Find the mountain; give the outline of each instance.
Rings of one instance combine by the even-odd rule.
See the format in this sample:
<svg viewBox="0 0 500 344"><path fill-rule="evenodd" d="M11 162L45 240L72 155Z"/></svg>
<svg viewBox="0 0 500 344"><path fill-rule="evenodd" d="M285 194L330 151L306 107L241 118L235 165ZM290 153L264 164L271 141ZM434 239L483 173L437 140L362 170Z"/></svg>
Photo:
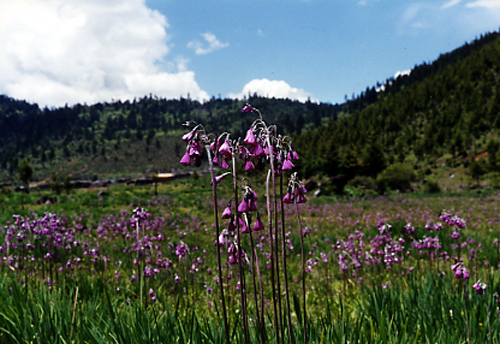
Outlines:
<svg viewBox="0 0 500 344"><path fill-rule="evenodd" d="M0 95L0 182L15 182L17 177L17 166L22 159L28 159L34 170L32 181L49 179L55 176L69 176L73 179L91 179L121 177L135 177L145 174L181 169L179 162L185 148L180 136L187 130L181 125L190 119L203 124L208 132L219 134L226 131L232 133L234 137L242 137L255 119L255 114L241 112L241 108L248 102L260 109L266 121L277 125L281 133L294 136L303 130L312 129L335 118L341 110L340 105L305 103L283 99L270 99L254 96L244 101L214 98L204 103L183 98L170 100L149 96L132 101L77 105L69 107L40 109L36 104L31 104Z"/></svg>
<svg viewBox="0 0 500 344"><path fill-rule="evenodd" d="M475 162L480 153L487 158L482 163L483 172L500 172L498 161L498 136L500 125L500 39L499 33L491 33L440 57L433 63L416 66L408 76L402 76L396 80L388 79L378 92L373 88L343 105L345 111L350 113L319 128L305 132L295 138L295 147L301 156L300 167L302 174L307 177L317 174L333 177L341 175L345 181L357 176L376 177L389 166L401 163L410 164L421 177L424 171L440 166L457 167L468 167L471 162Z"/></svg>

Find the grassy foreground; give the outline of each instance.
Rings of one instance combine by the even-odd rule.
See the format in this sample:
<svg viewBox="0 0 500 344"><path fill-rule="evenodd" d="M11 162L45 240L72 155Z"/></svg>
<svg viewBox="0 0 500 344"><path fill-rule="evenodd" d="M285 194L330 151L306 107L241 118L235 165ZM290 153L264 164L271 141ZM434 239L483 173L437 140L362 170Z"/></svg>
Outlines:
<svg viewBox="0 0 500 344"><path fill-rule="evenodd" d="M16 194L3 196L4 207L0 219L5 227L0 236L2 262L0 266L0 343L225 343L225 338L217 280L210 189L206 180L202 178L161 185L157 197L150 187L141 188L121 186L107 190L107 195L97 196L98 190L77 192L59 197L59 204L32 206L38 195L34 194L21 198ZM498 274L498 194L479 195L471 194L427 196L423 195L398 195L370 200L362 199L312 199L300 208L304 223L310 231L305 240L308 261L306 279L308 343L467 343L467 319L471 343L489 343L499 343L498 293L500 289ZM289 239L286 253L290 273L292 334L284 327L284 342L301 342L303 313L300 262L297 229L292 210L286 209L286 226ZM231 342L244 342L235 265L224 264L224 282ZM276 331L268 271L265 267L269 236L257 233L264 287L265 321L263 341L276 343ZM246 266L251 342L258 344L261 340L255 316L250 266ZM441 230L436 229L443 209L466 220L460 239L452 238L455 228L443 221ZM131 226L132 210L138 206L145 207L151 215L141 229L141 245L137 245L135 228ZM451 267L461 257L471 276L466 280L455 278ZM224 208L231 194L230 188L220 184L220 209ZM478 295L472 285L479 279L487 284L486 294ZM285 324L287 314L283 300L281 315ZM393 261L379 251L389 252L392 248ZM155 238L149 247L144 237Z"/></svg>

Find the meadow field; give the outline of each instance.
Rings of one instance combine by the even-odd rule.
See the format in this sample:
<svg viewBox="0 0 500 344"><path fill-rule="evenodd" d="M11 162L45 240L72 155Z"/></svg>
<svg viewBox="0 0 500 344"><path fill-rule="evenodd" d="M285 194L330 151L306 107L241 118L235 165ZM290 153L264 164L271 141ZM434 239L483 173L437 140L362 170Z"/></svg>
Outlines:
<svg viewBox="0 0 500 344"><path fill-rule="evenodd" d="M236 242L224 230L232 226L220 218L221 237L216 241L212 191L208 177L197 177L159 185L157 196L152 186L115 186L99 194L97 190L75 190L67 195L59 195L57 204L33 205L41 194L6 193L0 196L2 230L0 236L0 343L223 343L228 342L275 343L415 343L499 343L499 315L498 238L499 234L498 193L393 194L374 198L309 197L306 203L286 205L277 230L256 230L241 231L241 240L244 256L235 255ZM218 184L218 213L225 211L233 191L230 180ZM265 209L264 184L258 177L254 183L258 209ZM242 267L244 298L241 293L239 258L243 258ZM222 282L218 273L217 242L219 242ZM260 215L263 225L269 222L263 210ZM298 221L295 205L299 211L301 228ZM221 284L224 292L224 305L221 298Z"/></svg>

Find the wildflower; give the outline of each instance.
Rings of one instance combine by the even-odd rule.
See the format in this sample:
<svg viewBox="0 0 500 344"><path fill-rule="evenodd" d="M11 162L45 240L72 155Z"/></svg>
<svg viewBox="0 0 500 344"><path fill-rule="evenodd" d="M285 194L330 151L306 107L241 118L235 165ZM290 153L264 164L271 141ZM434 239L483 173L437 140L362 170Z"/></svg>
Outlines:
<svg viewBox="0 0 500 344"><path fill-rule="evenodd" d="M455 273L454 278L460 279L461 278L465 280L469 278L469 273L467 269L463 263L461 262L454 264L451 268Z"/></svg>
<svg viewBox="0 0 500 344"><path fill-rule="evenodd" d="M250 172L255 170L255 166L252 161L248 160L247 160L245 164L245 170L246 172Z"/></svg>
<svg viewBox="0 0 500 344"><path fill-rule="evenodd" d="M253 132L253 128L250 128L247 132L245 137L244 139L244 143L250 146L252 146L256 144L256 140L255 136Z"/></svg>
<svg viewBox="0 0 500 344"><path fill-rule="evenodd" d="M241 112L253 112L257 110L251 106L251 105L247 103L242 109Z"/></svg>
<svg viewBox="0 0 500 344"><path fill-rule="evenodd" d="M193 130L187 133L182 136L182 140L186 141L190 141L194 136L197 129L197 128L196 126Z"/></svg>
<svg viewBox="0 0 500 344"><path fill-rule="evenodd" d="M219 149L219 154L221 154L227 157L231 157L232 155L231 148L227 139L221 146Z"/></svg>
<svg viewBox="0 0 500 344"><path fill-rule="evenodd" d="M180 161L181 164L185 166L190 166L191 164L191 159L189 153L188 155L188 151L186 151L186 152Z"/></svg>
<svg viewBox="0 0 500 344"><path fill-rule="evenodd" d="M228 219L231 218L232 213L231 208L231 203L229 202L227 206L223 212L221 216L223 220L224 219Z"/></svg>
<svg viewBox="0 0 500 344"><path fill-rule="evenodd" d="M478 280L473 286L473 287L479 295L484 295L486 291L487 286L486 284L481 282L481 280Z"/></svg>
<svg viewBox="0 0 500 344"><path fill-rule="evenodd" d="M248 212L249 210L249 208L247 202L244 200L242 200L238 207L238 212L243 213Z"/></svg>
<svg viewBox="0 0 500 344"><path fill-rule="evenodd" d="M285 171L291 171L294 167L293 163L288 159L285 159L282 166L282 170Z"/></svg>

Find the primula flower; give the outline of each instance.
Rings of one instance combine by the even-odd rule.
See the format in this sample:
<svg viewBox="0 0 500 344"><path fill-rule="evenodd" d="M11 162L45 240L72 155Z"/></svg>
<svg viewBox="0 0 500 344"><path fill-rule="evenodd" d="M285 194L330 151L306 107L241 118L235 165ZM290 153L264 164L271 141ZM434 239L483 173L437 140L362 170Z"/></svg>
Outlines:
<svg viewBox="0 0 500 344"><path fill-rule="evenodd" d="M292 160L286 159L285 159L282 166L282 170L285 171L290 171L295 167L291 161Z"/></svg>
<svg viewBox="0 0 500 344"><path fill-rule="evenodd" d="M248 212L249 210L249 208L247 202L244 200L242 200L238 207L238 212L243 213Z"/></svg>
<svg viewBox="0 0 500 344"><path fill-rule="evenodd" d="M253 112L257 110L251 106L251 105L247 103L242 109L241 112Z"/></svg>
<svg viewBox="0 0 500 344"><path fill-rule="evenodd" d="M220 147L219 150L219 154L225 155L227 157L231 157L232 155L231 148L227 139Z"/></svg>
<svg viewBox="0 0 500 344"><path fill-rule="evenodd" d="M478 280L473 286L473 287L479 295L484 295L486 292L487 286L486 284L481 282L481 280Z"/></svg>
<svg viewBox="0 0 500 344"><path fill-rule="evenodd" d="M193 129L193 130L187 133L182 136L182 140L186 141L190 141L194 136L196 131L196 128Z"/></svg>
<svg viewBox="0 0 500 344"><path fill-rule="evenodd" d="M283 199L283 202L286 203L290 204L293 203L293 199L292 195L288 192L287 192Z"/></svg>
<svg viewBox="0 0 500 344"><path fill-rule="evenodd" d="M253 132L253 127L248 130L244 139L244 143L250 146L252 146L256 144L256 140L255 136Z"/></svg>
<svg viewBox="0 0 500 344"><path fill-rule="evenodd" d="M264 153L264 151L260 143L256 143L255 145L250 148L250 152L251 156L256 157L262 156Z"/></svg>
<svg viewBox="0 0 500 344"><path fill-rule="evenodd" d="M250 172L255 170L255 166L252 161L248 160L247 160L245 164L245 170L246 172Z"/></svg>
<svg viewBox="0 0 500 344"><path fill-rule="evenodd" d="M230 204L228 204L228 205L223 212L221 217L224 219L230 219L232 214L231 207L230 209Z"/></svg>
<svg viewBox="0 0 500 344"><path fill-rule="evenodd" d="M228 163L226 161L224 157L222 160L221 167L221 168L226 169L230 168L229 167Z"/></svg>
<svg viewBox="0 0 500 344"><path fill-rule="evenodd" d="M254 224L253 229L254 232L258 232L264 230L265 228L263 222L261 220L259 215L257 215L257 218Z"/></svg>
<svg viewBox="0 0 500 344"><path fill-rule="evenodd" d="M187 151L186 152L180 161L181 164L185 166L190 166L191 164L191 159Z"/></svg>

